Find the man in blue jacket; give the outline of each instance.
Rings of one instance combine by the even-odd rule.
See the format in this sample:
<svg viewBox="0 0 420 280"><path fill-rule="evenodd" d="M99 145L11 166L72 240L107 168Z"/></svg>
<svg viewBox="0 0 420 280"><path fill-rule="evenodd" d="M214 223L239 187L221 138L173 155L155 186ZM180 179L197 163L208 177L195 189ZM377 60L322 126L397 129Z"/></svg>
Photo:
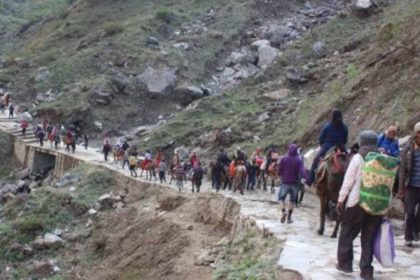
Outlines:
<svg viewBox="0 0 420 280"><path fill-rule="evenodd" d="M343 122L342 112L339 110L334 110L332 114L332 120L326 124L321 131L319 139L320 150L315 158L311 167L310 174L308 181L306 182L309 187L313 184L315 178L316 170L318 167L320 161L326 154L330 149L336 146L345 146L347 142L348 138L348 130L347 126Z"/></svg>
<svg viewBox="0 0 420 280"><path fill-rule="evenodd" d="M378 139L378 143L377 144L379 151L390 156L395 157L399 157L400 153L399 144L397 136L397 128L394 126L390 126L386 131L386 132L380 135Z"/></svg>

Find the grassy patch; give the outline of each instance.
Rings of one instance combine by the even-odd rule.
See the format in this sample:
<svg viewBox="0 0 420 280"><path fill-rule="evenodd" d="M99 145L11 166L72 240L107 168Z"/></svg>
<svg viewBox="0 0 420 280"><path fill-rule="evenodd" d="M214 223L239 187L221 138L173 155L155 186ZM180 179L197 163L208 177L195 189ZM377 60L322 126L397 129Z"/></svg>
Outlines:
<svg viewBox="0 0 420 280"><path fill-rule="evenodd" d="M76 194L73 198L73 202L80 205L90 208L94 205L95 201L103 194L110 191L114 185L115 181L111 173L107 170L101 168L91 167L86 165L82 165L81 167L76 168L75 173L78 174L83 174L82 179L78 185Z"/></svg>
<svg viewBox="0 0 420 280"><path fill-rule="evenodd" d="M124 28L121 23L115 22L111 22L106 24L105 24L103 29L106 35L108 36L112 36L117 34L123 32Z"/></svg>
<svg viewBox="0 0 420 280"><path fill-rule="evenodd" d="M226 279L231 280L260 280L278 279L277 261L280 253L280 242L274 238L271 237L263 239L252 230L248 230L248 231L239 236L239 238L228 247L226 248L227 262L223 265L220 266L215 270L213 279L218 280Z"/></svg>

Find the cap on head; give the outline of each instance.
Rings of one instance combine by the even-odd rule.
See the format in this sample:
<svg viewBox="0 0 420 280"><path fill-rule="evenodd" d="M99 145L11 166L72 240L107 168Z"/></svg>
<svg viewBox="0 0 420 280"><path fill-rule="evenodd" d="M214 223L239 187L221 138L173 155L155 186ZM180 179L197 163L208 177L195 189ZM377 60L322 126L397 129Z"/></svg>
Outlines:
<svg viewBox="0 0 420 280"><path fill-rule="evenodd" d="M362 131L359 135L359 143L360 147L368 146L369 147L375 147L377 146L377 142L378 136L374 131L368 130L364 130L366 131Z"/></svg>

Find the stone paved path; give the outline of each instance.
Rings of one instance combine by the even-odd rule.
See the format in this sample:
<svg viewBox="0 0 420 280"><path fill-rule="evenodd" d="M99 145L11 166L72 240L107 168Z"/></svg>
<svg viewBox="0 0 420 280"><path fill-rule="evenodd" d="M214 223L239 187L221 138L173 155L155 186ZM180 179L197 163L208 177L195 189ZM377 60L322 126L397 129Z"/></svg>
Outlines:
<svg viewBox="0 0 420 280"><path fill-rule="evenodd" d="M328 238L332 231L332 223L327 223L325 232L326 236L319 236L316 232L319 221L319 208L317 198L311 193L306 194L303 206L294 211L294 224L281 224L279 220L280 216L280 210L276 201L277 191L275 195L261 191L249 193L243 196L222 190L221 194L236 199L241 205L241 215L252 217L260 228L265 228L272 232L276 237L284 242L284 248L280 255L278 263L281 268L295 270L302 274L305 279L320 280L351 279L359 279L357 266L360 253L360 241L356 238L355 247L355 254L354 273L350 275L343 274L335 270L337 240ZM375 279L382 280L411 280L420 279L420 244L418 243L414 249L409 249L403 246L402 221L393 221L394 229L396 233L396 246L397 254L395 268L383 268L374 260ZM110 169L116 170L129 176L128 170L122 170L121 166L110 162L106 163L99 149L89 147L87 151L81 146L77 146L76 152L73 156L84 161L104 166ZM8 120L4 116L0 116L0 129L18 135L19 127L16 122ZM37 145L34 137L28 136L27 142L31 145ZM207 181L203 187L203 191L208 192L213 191ZM188 193L191 189L187 186L184 190ZM174 185L164 184L174 189ZM50 149L48 145L44 145L45 149ZM66 153L62 148L59 152ZM135 180L143 181L142 177Z"/></svg>

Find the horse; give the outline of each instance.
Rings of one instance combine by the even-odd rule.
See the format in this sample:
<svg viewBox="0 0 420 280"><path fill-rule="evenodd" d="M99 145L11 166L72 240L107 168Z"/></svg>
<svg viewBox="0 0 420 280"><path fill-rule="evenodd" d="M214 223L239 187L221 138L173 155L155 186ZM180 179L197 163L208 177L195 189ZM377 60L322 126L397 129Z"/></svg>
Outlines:
<svg viewBox="0 0 420 280"><path fill-rule="evenodd" d="M260 187L261 183L261 179L262 180L263 186L264 191L267 191L267 181L269 180L268 184L269 183L271 183L271 192L274 193L275 191L275 184L278 179L277 168L277 163L280 158L280 157L277 153L273 153L271 157L272 158L270 164L266 158L260 168L260 175L258 180L258 184Z"/></svg>
<svg viewBox="0 0 420 280"><path fill-rule="evenodd" d="M122 162L124 157L124 150L122 148L118 147L117 147L113 150L113 154L114 162Z"/></svg>
<svg viewBox="0 0 420 280"><path fill-rule="evenodd" d="M317 171L316 175L315 184L316 192L320 200L320 227L318 231L318 235L323 235L325 226L325 219L327 215L336 222L331 238L336 238L339 226L341 222L342 218L335 210L338 199L339 193L349 161L349 156L344 150L336 149L335 150L327 154Z"/></svg>
<svg viewBox="0 0 420 280"><path fill-rule="evenodd" d="M233 176L233 192L236 192L238 189L240 193L240 194L244 195L245 183L246 185L247 172L245 164L242 162L238 162L235 167L235 170Z"/></svg>
<svg viewBox="0 0 420 280"><path fill-rule="evenodd" d="M154 177L157 182L157 178L155 170L157 166L157 164L155 160L151 160L141 159L138 162L138 166L141 170L140 177L142 177L143 173L143 171L146 171L146 180L152 180L152 177Z"/></svg>

